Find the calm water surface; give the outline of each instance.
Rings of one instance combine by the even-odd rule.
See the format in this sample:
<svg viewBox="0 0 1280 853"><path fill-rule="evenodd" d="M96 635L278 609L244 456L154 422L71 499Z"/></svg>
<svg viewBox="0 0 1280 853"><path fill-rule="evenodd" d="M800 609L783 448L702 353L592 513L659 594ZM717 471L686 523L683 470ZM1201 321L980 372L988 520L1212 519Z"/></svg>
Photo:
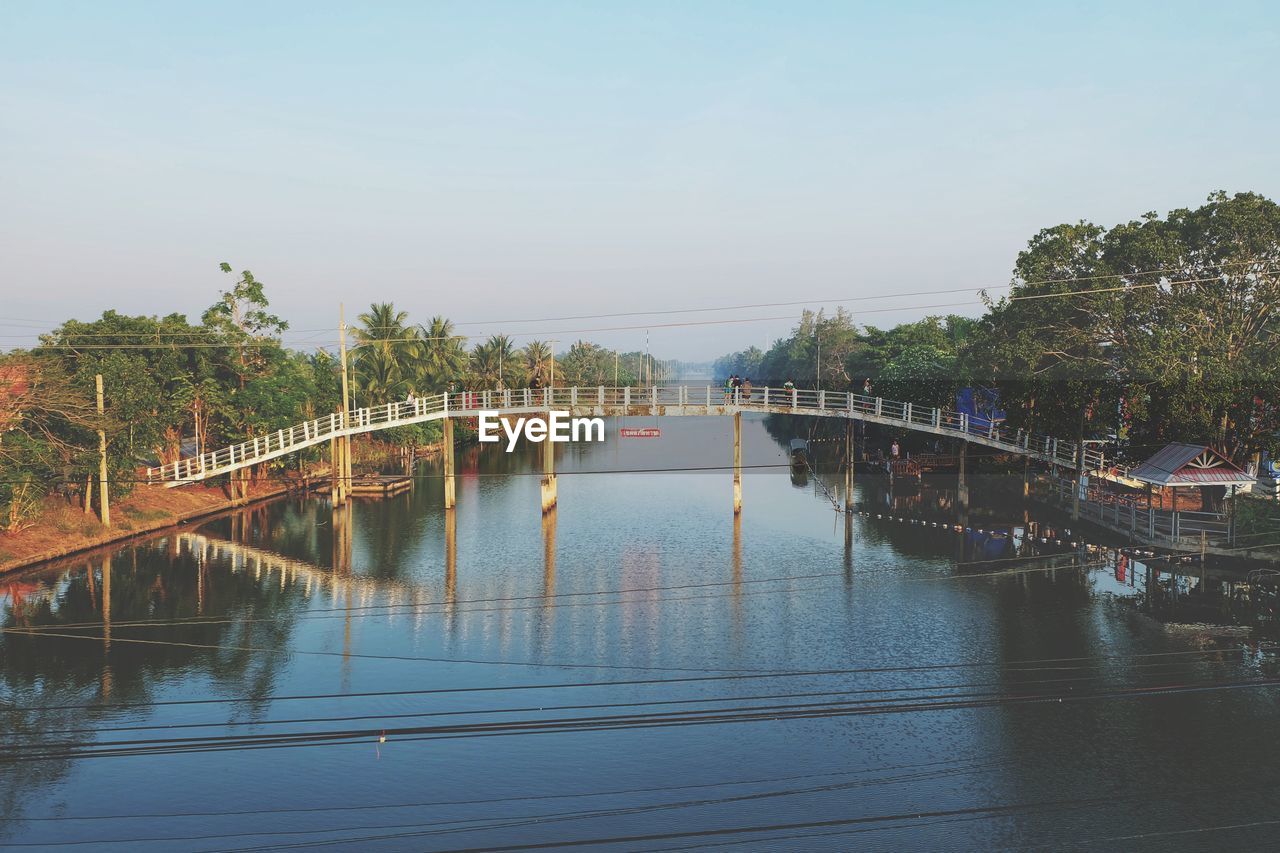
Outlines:
<svg viewBox="0 0 1280 853"><path fill-rule="evenodd" d="M1252 609L1224 597L1198 604L1199 576L1171 577L1166 563L1117 560L1114 551L1073 549L1059 519L1030 513L1049 542L1024 542L1025 511L979 500L963 518L944 482L904 491L861 476L851 544L827 493L839 478L794 476L762 420L745 419L745 510L735 522L727 470L626 473L635 469L718 467L730 460L729 419L663 419L663 438L567 448L559 458L559 509L541 518L536 456L485 449L460 455L457 511L442 511L438 465L422 464L413 493L332 512L325 497L278 501L118 550L0 581L0 746L0 846L132 850L348 850L549 849L573 841L608 850L727 848L800 850L1063 847L1082 842L1105 849L1251 849L1276 846L1280 749L1276 686L1277 665ZM966 536L934 524L971 526ZM835 445L816 445L820 464Z"/></svg>

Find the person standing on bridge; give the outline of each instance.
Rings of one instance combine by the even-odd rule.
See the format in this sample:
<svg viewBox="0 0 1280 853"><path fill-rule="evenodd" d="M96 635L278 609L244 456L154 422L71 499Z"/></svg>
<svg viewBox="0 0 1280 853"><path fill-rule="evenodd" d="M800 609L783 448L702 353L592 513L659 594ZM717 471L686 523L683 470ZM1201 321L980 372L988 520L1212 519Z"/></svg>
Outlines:
<svg viewBox="0 0 1280 853"><path fill-rule="evenodd" d="M750 402L752 397L752 384L749 378L744 378L742 381L742 394L744 402Z"/></svg>
<svg viewBox="0 0 1280 853"><path fill-rule="evenodd" d="M864 379L863 392L864 396L872 396L872 383L870 377Z"/></svg>
<svg viewBox="0 0 1280 853"><path fill-rule="evenodd" d="M725 379L724 386L724 401L727 405L731 401L733 392L733 384L734 376L731 375Z"/></svg>

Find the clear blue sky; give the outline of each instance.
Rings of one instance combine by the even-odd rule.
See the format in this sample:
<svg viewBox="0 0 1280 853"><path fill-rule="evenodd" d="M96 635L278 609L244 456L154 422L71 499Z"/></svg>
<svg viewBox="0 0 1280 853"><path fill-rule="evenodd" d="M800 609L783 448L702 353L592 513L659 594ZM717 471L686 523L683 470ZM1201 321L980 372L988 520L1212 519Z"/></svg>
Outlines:
<svg viewBox="0 0 1280 853"><path fill-rule="evenodd" d="M438 312L465 321L879 294L1006 283L1015 253L1039 227L1084 218L1109 225L1149 210L1198 205L1215 188L1280 196L1280 117L1276 109L1280 3L1158 3L468 2L446 3L73 3L0 1L0 321L89 319L110 306L133 313L200 312L226 283L217 262L254 270L277 309L302 331L334 325L340 299L352 314L373 300L395 302L421 321ZM773 322L652 332L654 352L698 359L772 339L792 324ZM899 298L854 305L859 321L886 325L926 313L909 307L950 299ZM643 331L586 334L611 346L643 346ZM506 325L508 331L551 331L612 323ZM903 310L861 315L870 306Z"/></svg>

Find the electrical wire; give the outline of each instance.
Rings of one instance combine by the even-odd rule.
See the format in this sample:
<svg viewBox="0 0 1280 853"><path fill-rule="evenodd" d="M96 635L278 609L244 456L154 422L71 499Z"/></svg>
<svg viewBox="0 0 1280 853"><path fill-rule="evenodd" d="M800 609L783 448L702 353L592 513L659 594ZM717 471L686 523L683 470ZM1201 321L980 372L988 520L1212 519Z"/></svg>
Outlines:
<svg viewBox="0 0 1280 853"><path fill-rule="evenodd" d="M818 677L896 673L917 673L953 670L994 668L1013 673L1071 670L1066 664L1096 665L1103 661L1129 661L1159 658L1182 658L1221 654L1231 649L1214 648L1126 654L990 661L967 661L891 666L883 665L835 669L781 670L765 673L743 673L709 676L692 676L657 679L636 679L478 686L405 690L307 694L261 697L273 702L337 699L476 694L481 693L667 685L768 679ZM0 709L11 712L34 712L58 710L126 710L156 707L222 705L254 701L254 697L231 697L227 698L176 699L145 702L121 702L26 706L4 705ZM1256 651L1271 652L1280 650L1280 644L1260 644Z"/></svg>

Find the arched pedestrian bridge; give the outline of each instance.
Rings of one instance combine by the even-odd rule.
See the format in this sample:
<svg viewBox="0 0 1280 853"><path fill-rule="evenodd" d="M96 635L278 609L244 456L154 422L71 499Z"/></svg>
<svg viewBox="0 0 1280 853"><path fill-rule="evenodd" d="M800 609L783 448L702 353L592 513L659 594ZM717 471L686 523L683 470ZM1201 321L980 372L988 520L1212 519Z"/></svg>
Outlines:
<svg viewBox="0 0 1280 853"><path fill-rule="evenodd" d="M760 388L728 396L722 386L676 386L640 387L570 387L481 390L441 394L327 415L289 428L249 438L241 443L147 469L148 482L174 487L237 471L332 440L338 448L352 435L438 420L445 423L446 453L446 506L452 506L452 420L492 412L501 415L534 415L552 410L564 411L575 417L622 416L734 416L736 427L743 412L787 414L880 424L934 435L961 439L1042 462L1089 470L1102 467L1101 453L1088 450L1077 459L1077 444L1050 436L1003 429L994 424L973 424L967 415L955 411L846 392ZM740 506L740 441L734 440L735 509ZM544 481L551 479L550 505L555 503L553 461L548 451ZM544 509L550 504L544 488ZM345 476L350 477L348 456ZM343 470L341 459L334 470Z"/></svg>

